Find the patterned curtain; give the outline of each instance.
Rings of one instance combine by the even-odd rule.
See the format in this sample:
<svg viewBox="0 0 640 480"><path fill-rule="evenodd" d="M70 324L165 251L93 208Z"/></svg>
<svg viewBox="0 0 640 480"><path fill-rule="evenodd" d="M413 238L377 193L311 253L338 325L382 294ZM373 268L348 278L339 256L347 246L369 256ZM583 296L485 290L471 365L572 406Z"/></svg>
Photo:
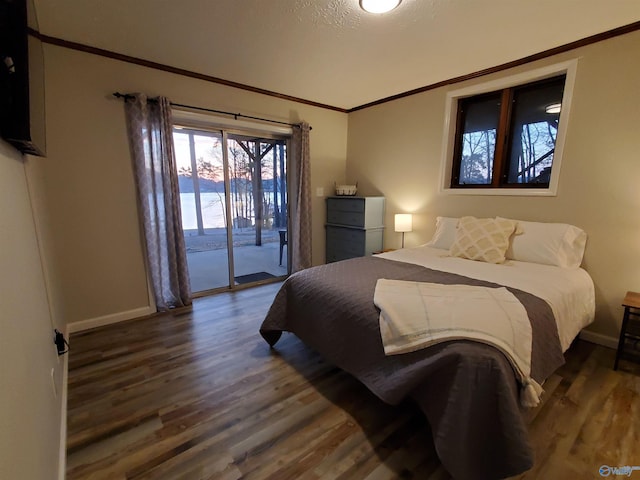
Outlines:
<svg viewBox="0 0 640 480"><path fill-rule="evenodd" d="M310 128L308 123L304 122L294 127L291 148L292 155L289 181L291 186L291 192L295 202L291 207L290 241L291 249L292 273L312 266L312 252L311 245L312 235L311 210L310 161L309 132Z"/></svg>
<svg viewBox="0 0 640 480"><path fill-rule="evenodd" d="M157 310L166 310L191 304L191 297L184 239L182 229L179 191L172 134L171 107L168 98L147 99L146 95L135 94L125 102L129 140L133 158L135 179L137 188L139 209L143 222L146 250Z"/></svg>

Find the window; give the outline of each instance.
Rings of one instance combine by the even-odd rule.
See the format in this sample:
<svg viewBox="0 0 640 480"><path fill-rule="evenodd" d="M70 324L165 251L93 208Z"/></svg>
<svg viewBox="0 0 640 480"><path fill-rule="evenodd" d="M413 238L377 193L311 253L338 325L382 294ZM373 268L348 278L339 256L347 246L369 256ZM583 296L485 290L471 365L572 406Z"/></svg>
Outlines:
<svg viewBox="0 0 640 480"><path fill-rule="evenodd" d="M455 194L531 195L556 195L563 142L568 116L576 65L575 61L536 70L451 92L448 96L442 177L442 188L446 193Z"/></svg>
<svg viewBox="0 0 640 480"><path fill-rule="evenodd" d="M457 188L485 186L498 187L549 187L564 87L566 75L558 77L516 87L506 88L498 92L461 99L458 106L456 139L451 186Z"/></svg>

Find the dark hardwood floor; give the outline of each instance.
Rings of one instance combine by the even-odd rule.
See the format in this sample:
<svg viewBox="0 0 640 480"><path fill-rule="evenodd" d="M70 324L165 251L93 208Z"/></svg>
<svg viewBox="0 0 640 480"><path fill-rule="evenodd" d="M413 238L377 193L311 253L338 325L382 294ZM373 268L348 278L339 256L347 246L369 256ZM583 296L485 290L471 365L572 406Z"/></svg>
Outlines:
<svg viewBox="0 0 640 480"><path fill-rule="evenodd" d="M427 423L417 408L408 402L397 407L386 405L350 376L332 366L289 333L271 351L257 332L279 284L197 299L192 310L132 321L76 334L71 337L68 402L67 479L79 479L410 479L450 479L437 460ZM531 438L537 460L534 468L517 479L575 479L602 478L598 473L599 466L640 466L640 379L637 366L624 363L621 371L612 371L613 351L578 340L567 353L567 363L546 382L545 403L529 414Z"/></svg>

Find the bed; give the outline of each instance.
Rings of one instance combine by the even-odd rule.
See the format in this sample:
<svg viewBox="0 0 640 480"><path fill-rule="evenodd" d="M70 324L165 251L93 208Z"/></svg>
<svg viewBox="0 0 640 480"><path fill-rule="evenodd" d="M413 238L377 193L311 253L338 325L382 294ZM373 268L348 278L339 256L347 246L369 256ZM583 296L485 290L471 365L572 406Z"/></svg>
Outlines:
<svg viewBox="0 0 640 480"><path fill-rule="evenodd" d="M384 401L395 405L409 397L418 404L430 423L437 453L444 467L456 479L499 479L520 473L532 467L534 461L520 400L521 388L513 367L504 352L485 343L464 339L443 341L425 348L398 355L386 355L380 332L380 311L373 301L379 279L496 288L505 287L524 307L531 323L531 377L541 385L564 361L563 354L581 329L593 321L595 306L593 281L579 266L583 251L586 238L577 227L554 224L540 224L518 221L509 235L502 262L494 263L450 255L459 239L461 219L438 217L435 236L427 245L313 267L292 275L283 283L260 329L261 335L273 348L283 332L291 332L333 364L353 375Z"/></svg>

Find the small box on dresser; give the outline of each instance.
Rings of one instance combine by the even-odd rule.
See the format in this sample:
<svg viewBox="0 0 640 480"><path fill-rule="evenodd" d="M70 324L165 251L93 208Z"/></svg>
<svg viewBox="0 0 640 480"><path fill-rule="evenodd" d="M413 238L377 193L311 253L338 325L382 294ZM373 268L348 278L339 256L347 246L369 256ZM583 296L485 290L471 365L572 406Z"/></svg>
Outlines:
<svg viewBox="0 0 640 480"><path fill-rule="evenodd" d="M385 197L332 196L327 198L326 245L326 259L327 263L368 255L383 249L384 218Z"/></svg>

